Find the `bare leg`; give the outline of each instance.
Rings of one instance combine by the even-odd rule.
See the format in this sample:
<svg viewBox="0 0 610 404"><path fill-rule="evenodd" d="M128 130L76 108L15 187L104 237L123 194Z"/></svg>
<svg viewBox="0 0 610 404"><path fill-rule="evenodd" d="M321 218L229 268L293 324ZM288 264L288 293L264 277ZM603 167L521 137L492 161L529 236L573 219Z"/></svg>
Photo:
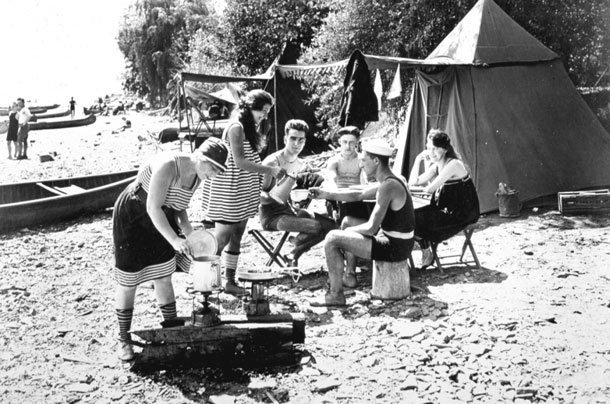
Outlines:
<svg viewBox="0 0 610 404"><path fill-rule="evenodd" d="M238 223L226 224L216 223L214 233L218 244L217 255L220 255L226 246L231 251L240 252L241 240L247 224L247 219Z"/></svg>
<svg viewBox="0 0 610 404"><path fill-rule="evenodd" d="M174 290L172 282L171 275L163 278L157 279L154 280L154 287L157 299L159 305L164 305L170 303L175 302L175 297Z"/></svg>
<svg viewBox="0 0 610 404"><path fill-rule="evenodd" d="M345 297L343 293L343 283L344 259L343 252L347 251L359 257L370 259L372 247L372 239L361 234L347 230L334 230L329 232L325 239L325 251L327 264L329 273L330 289L329 293L325 296L323 301L315 301L310 304L315 305L345 305Z"/></svg>
<svg viewBox="0 0 610 404"><path fill-rule="evenodd" d="M357 259L355 255L348 251L344 251L346 263L345 271L344 280L344 286L353 288L357 286L356 271L356 267ZM348 228L365 222L365 220L351 216L346 216L343 220L341 224L341 229L343 230Z"/></svg>
<svg viewBox="0 0 610 404"><path fill-rule="evenodd" d="M129 309L134 307L134 303L136 290L136 286L130 287L119 285L118 284L115 293L115 309Z"/></svg>
<svg viewBox="0 0 610 404"><path fill-rule="evenodd" d="M301 210L298 216L285 215L280 218L277 223L277 229L283 231L300 232L292 241L294 248L291 253L295 264L298 259L302 254L310 249L315 245L321 242L329 231L335 228L335 222L329 219L319 218L305 210Z"/></svg>
<svg viewBox="0 0 610 404"><path fill-rule="evenodd" d="M22 146L22 142L18 141L17 140L15 150L15 154L16 158L20 157L21 155Z"/></svg>

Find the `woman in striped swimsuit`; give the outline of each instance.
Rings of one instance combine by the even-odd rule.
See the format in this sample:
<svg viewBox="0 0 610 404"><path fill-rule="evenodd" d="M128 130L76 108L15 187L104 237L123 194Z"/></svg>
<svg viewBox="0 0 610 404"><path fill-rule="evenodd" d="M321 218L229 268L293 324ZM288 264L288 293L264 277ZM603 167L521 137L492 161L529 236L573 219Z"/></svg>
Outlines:
<svg viewBox="0 0 610 404"><path fill-rule="evenodd" d="M242 237L249 219L257 215L260 199L262 174L267 174L280 180L286 172L279 167L262 166L259 153L262 143L262 137L257 128L261 121L266 118L274 103L273 96L262 90L251 90L241 101L235 117L225 129L222 138L230 149L226 172L208 181L204 181L202 186L204 218L215 222L215 234L218 244L218 250L225 273L226 281L225 292L238 295L244 293L243 288L238 287L235 281L235 274L237 267Z"/></svg>
<svg viewBox="0 0 610 404"><path fill-rule="evenodd" d="M158 155L140 171L135 181L124 190L115 203L113 215L113 235L115 259L114 275L117 282L115 305L119 326L119 357L125 361L133 359L134 355L128 332L131 326L136 288L140 283L153 281L158 303L164 319L163 326L178 325L175 298L171 277L176 267L176 261L179 257L192 256L192 247L186 239L179 236L180 231L185 237L193 231L186 210L194 192L202 180L213 178L226 169L225 163L228 153L226 145L218 139L212 138L205 141L193 154L181 153L170 153Z"/></svg>

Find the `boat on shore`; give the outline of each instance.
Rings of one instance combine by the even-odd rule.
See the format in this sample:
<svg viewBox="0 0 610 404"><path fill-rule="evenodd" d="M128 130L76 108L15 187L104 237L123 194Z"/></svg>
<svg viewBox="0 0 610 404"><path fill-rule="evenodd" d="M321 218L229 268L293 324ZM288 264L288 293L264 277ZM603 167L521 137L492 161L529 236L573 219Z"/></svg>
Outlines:
<svg viewBox="0 0 610 404"><path fill-rule="evenodd" d="M0 233L4 233L12 230L44 224L55 223L112 207L118 196L135 178L138 170L131 170L122 172L88 176L34 181L0 185Z"/></svg>
<svg viewBox="0 0 610 404"><path fill-rule="evenodd" d="M36 106L28 107L28 108L32 114L36 114L45 113L49 110L52 109L59 107L59 104L51 104L53 105L43 106ZM0 107L0 116L8 116L9 112L9 109L5 107Z"/></svg>
<svg viewBox="0 0 610 404"><path fill-rule="evenodd" d="M101 115L107 112L105 109L103 109L96 105L97 106L90 107L92 108L83 107L84 114L87 115L93 114L96 115Z"/></svg>
<svg viewBox="0 0 610 404"><path fill-rule="evenodd" d="M75 127L84 126L92 124L96 121L96 116L92 114L83 118L77 119L72 119L52 121L48 121L34 122L29 125L30 130L40 130L51 129L68 128Z"/></svg>
<svg viewBox="0 0 610 404"><path fill-rule="evenodd" d="M31 117L30 122L37 122L41 119L45 119L62 117L70 115L71 112L68 108L68 110L61 112L50 113L40 114L33 114L32 119Z"/></svg>

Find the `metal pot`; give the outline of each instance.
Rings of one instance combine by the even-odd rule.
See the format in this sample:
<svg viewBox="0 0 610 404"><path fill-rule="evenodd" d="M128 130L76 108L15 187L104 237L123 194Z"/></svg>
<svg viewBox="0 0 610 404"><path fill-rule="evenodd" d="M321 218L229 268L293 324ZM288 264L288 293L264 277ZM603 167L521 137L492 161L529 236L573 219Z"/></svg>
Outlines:
<svg viewBox="0 0 610 404"><path fill-rule="evenodd" d="M220 257L216 255L209 256L202 256L194 258L191 264L190 273L192 277L193 285L193 289L198 292L212 292L215 290L220 289L222 285L220 263Z"/></svg>

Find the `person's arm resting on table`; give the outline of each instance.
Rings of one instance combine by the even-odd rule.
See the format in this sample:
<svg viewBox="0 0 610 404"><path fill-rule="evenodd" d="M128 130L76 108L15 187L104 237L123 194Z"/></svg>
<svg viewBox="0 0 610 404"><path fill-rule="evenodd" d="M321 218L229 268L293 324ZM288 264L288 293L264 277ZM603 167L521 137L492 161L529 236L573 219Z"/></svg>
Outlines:
<svg viewBox="0 0 610 404"><path fill-rule="evenodd" d="M425 173L417 177L414 182L409 183L410 186L414 186L413 189L416 190L416 186L431 181L430 183L422 188L422 191L428 193L433 193L439 188L448 180L454 177L457 178L463 178L467 173L462 163L458 159L453 159L447 163L443 169L435 176L437 170L437 166L433 165L428 168Z"/></svg>

